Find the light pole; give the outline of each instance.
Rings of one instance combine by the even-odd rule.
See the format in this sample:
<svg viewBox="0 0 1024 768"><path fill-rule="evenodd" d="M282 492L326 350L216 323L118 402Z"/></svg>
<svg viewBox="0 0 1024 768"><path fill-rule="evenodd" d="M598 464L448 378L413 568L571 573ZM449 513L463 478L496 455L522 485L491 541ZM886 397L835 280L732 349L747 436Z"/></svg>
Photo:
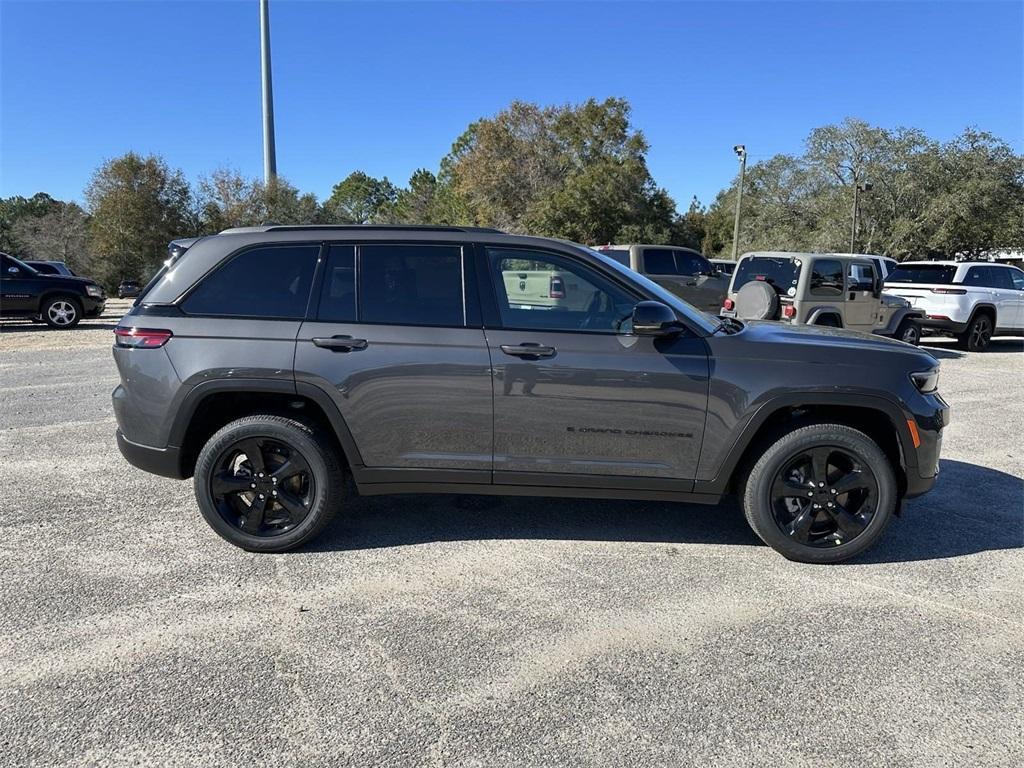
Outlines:
<svg viewBox="0 0 1024 768"><path fill-rule="evenodd" d="M871 191L873 187L871 183L867 182L855 183L855 190L852 217L851 235L850 242L850 254L856 253L855 246L858 226L859 210L859 197L861 192L867 192Z"/></svg>
<svg viewBox="0 0 1024 768"><path fill-rule="evenodd" d="M742 198L745 176L746 152L745 145L735 145L734 151L740 160L740 177L736 201L733 244L732 247L732 260L736 261L738 257L738 240L739 236Z"/></svg>
<svg viewBox="0 0 1024 768"><path fill-rule="evenodd" d="M260 0L261 60L263 136L264 140L264 169L265 183L268 187L276 177L276 155L274 131L270 41L269 0Z"/></svg>

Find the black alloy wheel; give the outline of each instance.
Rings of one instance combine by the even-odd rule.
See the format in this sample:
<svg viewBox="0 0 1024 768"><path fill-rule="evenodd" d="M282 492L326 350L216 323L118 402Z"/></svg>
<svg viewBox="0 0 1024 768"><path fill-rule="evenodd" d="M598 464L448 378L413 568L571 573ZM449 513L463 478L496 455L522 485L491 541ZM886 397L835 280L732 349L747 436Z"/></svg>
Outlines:
<svg viewBox="0 0 1024 768"><path fill-rule="evenodd" d="M281 440L262 436L243 438L223 449L216 459L209 483L210 494L219 513L225 522L250 536L275 537L291 531L309 515L316 495L316 484L310 464L298 449Z"/></svg>
<svg viewBox="0 0 1024 768"><path fill-rule="evenodd" d="M978 314L971 322L965 333L958 339L961 346L969 351L978 352L984 351L989 345L993 331L993 325L990 317L986 314Z"/></svg>
<svg viewBox="0 0 1024 768"><path fill-rule="evenodd" d="M823 548L837 546L851 542L864 532L875 514L878 497L878 483L869 466L850 451L835 446L820 446L798 452L787 461L776 475L770 493L770 501L775 523L785 535L800 545Z"/></svg>

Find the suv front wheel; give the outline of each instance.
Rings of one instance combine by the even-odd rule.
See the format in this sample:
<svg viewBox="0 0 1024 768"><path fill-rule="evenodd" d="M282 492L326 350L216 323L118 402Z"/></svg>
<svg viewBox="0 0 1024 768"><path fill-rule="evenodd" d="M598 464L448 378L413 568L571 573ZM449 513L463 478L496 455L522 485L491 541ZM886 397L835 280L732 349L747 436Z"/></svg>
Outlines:
<svg viewBox="0 0 1024 768"><path fill-rule="evenodd" d="M227 424L209 439L199 454L194 475L194 490L202 514L214 531L231 543L246 550L258 552L281 552L301 546L321 533L333 517L343 493L343 475L332 442L302 422L277 415L253 415Z"/></svg>
<svg viewBox="0 0 1024 768"><path fill-rule="evenodd" d="M791 560L808 563L836 563L855 556L875 543L887 525L896 505L898 491L895 475L888 459L876 443L863 433L844 425L832 424L815 424L793 430L783 436L760 457L747 478L743 495L743 506L747 522L764 542Z"/></svg>

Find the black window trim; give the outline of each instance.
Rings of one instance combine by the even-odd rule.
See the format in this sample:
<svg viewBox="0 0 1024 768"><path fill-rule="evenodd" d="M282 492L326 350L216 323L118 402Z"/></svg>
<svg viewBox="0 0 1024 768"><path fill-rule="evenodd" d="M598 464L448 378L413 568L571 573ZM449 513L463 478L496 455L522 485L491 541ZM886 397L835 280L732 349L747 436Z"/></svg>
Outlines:
<svg viewBox="0 0 1024 768"><path fill-rule="evenodd" d="M301 323L308 318L310 305L313 296L321 263L324 256L323 242L318 240L302 240L300 241L272 241L257 243L250 243L239 247L213 265L190 285L179 297L168 305L174 307L185 317L242 320L292 321ZM195 313L187 312L183 305L205 280L246 252L265 248L280 247L288 247L315 246L319 248L304 313L300 316L216 314Z"/></svg>

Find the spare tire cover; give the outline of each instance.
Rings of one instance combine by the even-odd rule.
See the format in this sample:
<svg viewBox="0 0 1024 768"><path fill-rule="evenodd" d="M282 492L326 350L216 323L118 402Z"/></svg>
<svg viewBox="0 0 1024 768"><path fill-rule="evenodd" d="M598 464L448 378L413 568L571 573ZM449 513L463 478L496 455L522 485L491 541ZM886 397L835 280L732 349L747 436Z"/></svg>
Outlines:
<svg viewBox="0 0 1024 768"><path fill-rule="evenodd" d="M741 319L775 319L779 305L779 298L777 293L771 285L763 281L751 281L742 286L737 295L736 304L737 317Z"/></svg>

